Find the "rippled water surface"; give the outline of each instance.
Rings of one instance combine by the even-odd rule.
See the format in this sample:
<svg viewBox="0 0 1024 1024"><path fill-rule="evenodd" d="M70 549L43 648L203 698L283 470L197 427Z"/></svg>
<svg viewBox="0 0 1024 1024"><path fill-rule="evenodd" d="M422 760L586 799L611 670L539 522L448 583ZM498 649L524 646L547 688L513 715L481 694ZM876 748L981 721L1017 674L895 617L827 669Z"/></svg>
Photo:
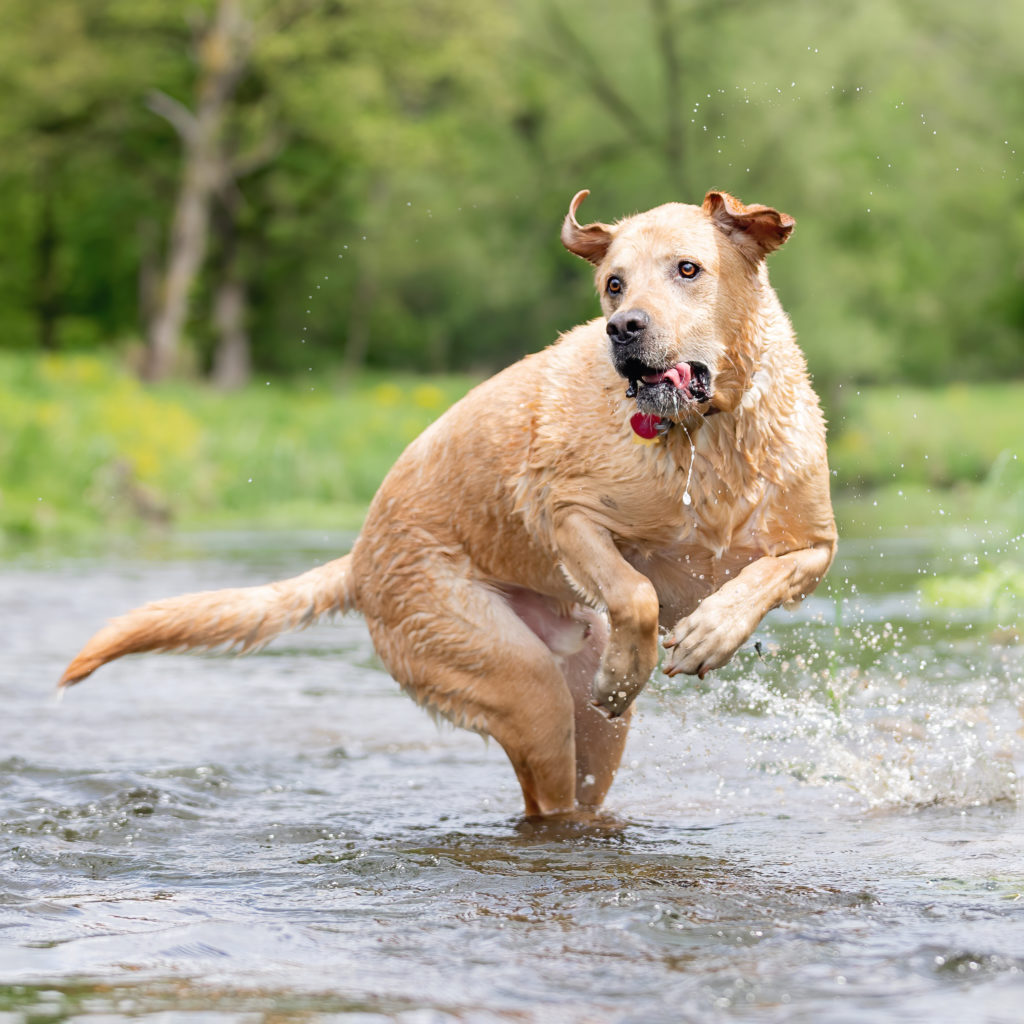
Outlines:
<svg viewBox="0 0 1024 1024"><path fill-rule="evenodd" d="M989 622L925 609L915 592L921 571L945 557L938 541L847 542L828 589L793 615L774 612L734 664L701 683L659 680L646 692L605 820L592 827L542 826L521 821L518 787L499 747L433 723L382 672L357 617L318 627L247 658L149 656L116 663L54 704L53 685L67 659L104 619L152 597L291 575L338 553L345 537L236 535L193 537L127 556L55 561L27 556L0 570L0 1024L69 1019L440 1021L851 1021L1024 1021L1024 826L1017 779L1022 767L1022 648L997 642Z"/></svg>

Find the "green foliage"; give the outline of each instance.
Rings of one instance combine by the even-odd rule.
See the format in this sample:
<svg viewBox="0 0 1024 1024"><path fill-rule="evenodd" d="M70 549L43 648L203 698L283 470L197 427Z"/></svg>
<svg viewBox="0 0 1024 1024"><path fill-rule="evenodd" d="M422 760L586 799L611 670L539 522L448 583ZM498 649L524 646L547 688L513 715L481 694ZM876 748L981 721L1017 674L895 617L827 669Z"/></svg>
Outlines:
<svg viewBox="0 0 1024 1024"><path fill-rule="evenodd" d="M834 405L829 448L830 460L839 487L874 486L948 485L957 481L983 482L995 466L1003 466L998 479L1004 481L1010 466L1023 465L1021 385L1016 383L958 384L940 388L890 387L841 388L837 393L842 396Z"/></svg>
<svg viewBox="0 0 1024 1024"><path fill-rule="evenodd" d="M772 259L772 277L790 311L819 384L831 399L841 383L978 379L1024 373L1024 202L1015 128L1024 118L1023 6L992 5L983 16L950 0L868 0L848 6L793 0L776 3L650 0L627 7L604 0L517 0L510 4L462 4L449 0L359 0L344 4L245 0L254 43L227 129L242 166L241 263L251 301L250 325L258 367L293 372L346 355L352 363L404 368L497 367L597 311L586 267L560 249L556 235L569 198L581 186L594 190L583 214L607 219L672 198L698 202L708 186L783 208L799 221L795 238ZM0 0L0 305L3 347L97 350L141 336L140 275L163 249L181 163L181 140L145 103L155 89L187 105L193 101L195 20L212 11L215 0L182 5L172 0ZM209 290L221 256L213 246L189 330L198 366L210 360Z"/></svg>
<svg viewBox="0 0 1024 1024"><path fill-rule="evenodd" d="M935 604L949 608L982 611L1001 624L1007 625L1018 620L1024 604L1024 567L1007 562L984 567L972 576L946 575L925 581L923 588L926 598Z"/></svg>
<svg viewBox="0 0 1024 1024"><path fill-rule="evenodd" d="M996 460L981 486L971 492L966 520L975 522L976 539L982 543L973 545L973 567L967 571L948 572L926 580L922 589L926 599L937 605L948 608L982 613L988 620L1002 627L1003 642L1019 642L1024 600L1024 461L1008 447Z"/></svg>
<svg viewBox="0 0 1024 1024"><path fill-rule="evenodd" d="M8 354L0 356L0 543L76 536L97 528L121 530L149 522L228 524L357 526L380 481L407 443L470 387L471 379L460 377L430 378L366 374L326 388L301 381L260 383L228 397L194 385L176 384L149 391L109 359L88 355L34 357Z"/></svg>

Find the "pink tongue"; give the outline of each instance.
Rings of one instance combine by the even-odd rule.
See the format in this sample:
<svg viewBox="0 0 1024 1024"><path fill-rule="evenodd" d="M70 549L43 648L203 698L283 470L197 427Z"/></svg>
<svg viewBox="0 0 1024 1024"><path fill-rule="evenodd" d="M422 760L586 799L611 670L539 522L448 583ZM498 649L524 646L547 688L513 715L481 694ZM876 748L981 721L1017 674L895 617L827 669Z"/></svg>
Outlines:
<svg viewBox="0 0 1024 1024"><path fill-rule="evenodd" d="M688 387L692 378L692 371L690 365L684 361L663 372L643 377L644 384L656 384L667 379L678 389L684 389Z"/></svg>

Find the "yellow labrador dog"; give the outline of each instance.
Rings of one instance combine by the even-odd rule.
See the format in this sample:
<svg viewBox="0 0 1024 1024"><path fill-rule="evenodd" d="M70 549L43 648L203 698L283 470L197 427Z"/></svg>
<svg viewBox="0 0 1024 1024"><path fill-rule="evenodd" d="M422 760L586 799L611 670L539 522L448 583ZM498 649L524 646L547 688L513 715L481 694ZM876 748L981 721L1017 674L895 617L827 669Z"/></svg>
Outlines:
<svg viewBox="0 0 1024 1024"><path fill-rule="evenodd" d="M528 816L561 814L599 807L618 768L627 734L630 706L656 668L660 625L667 673L703 674L727 662L770 609L798 601L814 589L830 565L836 544L822 414L789 321L769 283L763 257L786 241L795 222L786 214L712 190L700 206L670 203L612 224L577 222L583 190L572 201L561 235L566 248L593 264L604 314L475 388L410 445L384 480L350 554L292 579L267 585L195 594L151 603L114 620L94 636L66 670L61 685L75 684L112 659L134 652L227 646L247 650L331 612L361 611L384 665L415 700L459 725L492 736L502 745L518 775Z"/></svg>

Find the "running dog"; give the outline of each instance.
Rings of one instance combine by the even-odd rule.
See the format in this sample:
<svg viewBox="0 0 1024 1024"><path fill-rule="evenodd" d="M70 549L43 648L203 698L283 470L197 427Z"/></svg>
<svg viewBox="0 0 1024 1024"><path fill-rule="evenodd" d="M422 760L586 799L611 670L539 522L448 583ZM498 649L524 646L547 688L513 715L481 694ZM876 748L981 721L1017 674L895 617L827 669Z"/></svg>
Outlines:
<svg viewBox="0 0 1024 1024"><path fill-rule="evenodd" d="M445 413L406 449L377 492L351 553L287 581L154 601L113 621L93 637L66 670L60 685L70 686L120 655L143 651L258 647L283 631L304 627L325 614L359 610L384 665L415 701L461 726L492 736L504 748L519 779L528 816L586 813L602 804L623 754L632 703L658 665L660 626L667 674L704 674L726 663L772 608L795 604L815 588L832 562L836 544L823 417L790 323L769 283L764 257L786 241L795 222L786 214L711 190L701 206L670 203L611 224L577 222L585 190L574 196L560 234L566 248L594 265L603 314L481 384Z"/></svg>

